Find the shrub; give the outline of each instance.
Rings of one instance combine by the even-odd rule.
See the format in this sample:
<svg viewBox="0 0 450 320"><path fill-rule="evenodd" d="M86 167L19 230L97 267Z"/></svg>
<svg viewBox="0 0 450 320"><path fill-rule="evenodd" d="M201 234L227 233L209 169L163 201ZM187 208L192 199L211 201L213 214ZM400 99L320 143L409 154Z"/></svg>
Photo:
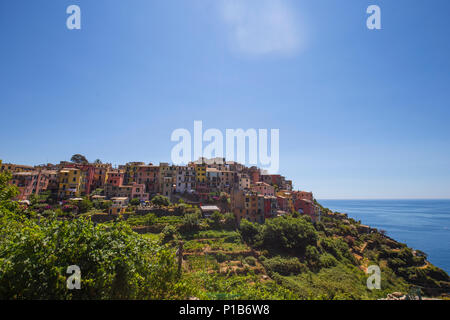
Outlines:
<svg viewBox="0 0 450 320"><path fill-rule="evenodd" d="M178 232L175 226L171 225L166 225L168 226L165 226L162 232L162 239L163 243L166 243L172 240L176 239Z"/></svg>
<svg viewBox="0 0 450 320"><path fill-rule="evenodd" d="M186 214L183 218L180 228L183 232L194 232L199 230L200 228L200 220L198 214L194 213L190 214Z"/></svg>
<svg viewBox="0 0 450 320"><path fill-rule="evenodd" d="M68 221L61 221L54 219L41 219L39 224L21 217L2 216L0 222L0 299L163 299L179 297L186 297L178 284L177 268L173 253L167 249L142 238L121 222L108 227L93 224L90 220L80 219ZM81 270L81 290L66 290L67 268L72 265L78 265Z"/></svg>
<svg viewBox="0 0 450 320"><path fill-rule="evenodd" d="M254 244L257 242L260 229L259 225L252 223L245 219L242 219L240 223L240 232L243 240L248 243L250 244Z"/></svg>
<svg viewBox="0 0 450 320"><path fill-rule="evenodd" d="M135 198L130 201L130 205L135 206L139 206L140 204L140 199L136 198Z"/></svg>
<svg viewBox="0 0 450 320"><path fill-rule="evenodd" d="M257 259L256 258L252 256L249 256L244 259L244 260L247 264L251 266L255 266L257 261Z"/></svg>
<svg viewBox="0 0 450 320"><path fill-rule="evenodd" d="M336 266L338 262L333 256L327 253L325 253L320 256L320 263L321 267L326 268L328 268Z"/></svg>
<svg viewBox="0 0 450 320"><path fill-rule="evenodd" d="M55 215L55 212L51 210L47 210L43 211L42 215L45 217L50 217Z"/></svg>
<svg viewBox="0 0 450 320"><path fill-rule="evenodd" d="M76 204L78 208L78 213L85 213L89 211L93 208L93 204L89 199L85 198L82 200L77 202Z"/></svg>
<svg viewBox="0 0 450 320"><path fill-rule="evenodd" d="M211 215L211 218L213 222L214 227L218 228L219 227L220 227L221 220L223 219L223 215L220 212L216 211Z"/></svg>
<svg viewBox="0 0 450 320"><path fill-rule="evenodd" d="M234 213L226 213L224 214L225 226L227 228L234 229L236 226L236 219Z"/></svg>
<svg viewBox="0 0 450 320"><path fill-rule="evenodd" d="M153 198L151 201L154 205L161 206L168 206L170 205L170 201L169 198L166 197L161 195L158 195L154 197Z"/></svg>
<svg viewBox="0 0 450 320"><path fill-rule="evenodd" d="M354 259L351 253L347 244L344 240L340 239L336 239L326 238L321 241L321 245L324 250L329 253L333 255L336 259L341 260L344 258L348 259L349 261L354 262Z"/></svg>
<svg viewBox="0 0 450 320"><path fill-rule="evenodd" d="M306 270L306 266L300 263L297 258L283 258L278 256L273 258L267 258L262 261L264 267L269 271L279 273L277 274L288 276L288 275L297 274L301 273Z"/></svg>
<svg viewBox="0 0 450 320"><path fill-rule="evenodd" d="M305 256L309 261L314 262L318 261L320 257L320 253L319 252L315 246L308 245L306 248Z"/></svg>
<svg viewBox="0 0 450 320"><path fill-rule="evenodd" d="M282 217L267 220L262 232L262 238L264 247L280 249L286 251L295 251L301 254L303 254L308 245L316 245L317 239L317 234L312 224L302 218Z"/></svg>
<svg viewBox="0 0 450 320"><path fill-rule="evenodd" d="M230 260L230 257L228 255L221 252L220 252L218 253L217 253L215 257L216 257L217 262L221 263L226 261Z"/></svg>
<svg viewBox="0 0 450 320"><path fill-rule="evenodd" d="M229 235L225 237L224 238L224 242L227 243L241 243L241 238L239 234L237 233Z"/></svg>

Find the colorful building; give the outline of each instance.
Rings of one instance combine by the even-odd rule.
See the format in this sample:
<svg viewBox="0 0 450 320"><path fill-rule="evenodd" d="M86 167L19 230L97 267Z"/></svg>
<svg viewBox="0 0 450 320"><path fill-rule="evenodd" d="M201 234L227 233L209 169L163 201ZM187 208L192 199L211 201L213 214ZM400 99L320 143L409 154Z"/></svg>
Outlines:
<svg viewBox="0 0 450 320"><path fill-rule="evenodd" d="M60 170L58 174L58 180L59 184L58 189L58 197L66 199L73 197L77 197L81 195L83 189L84 179L84 172L77 168L65 168Z"/></svg>
<svg viewBox="0 0 450 320"><path fill-rule="evenodd" d="M0 161L0 172L12 172L10 173L17 172L30 172L35 171L35 168L32 166L23 165L7 163L1 163Z"/></svg>
<svg viewBox="0 0 450 320"><path fill-rule="evenodd" d="M108 209L108 213L112 215L116 215L125 213L128 206L128 197L115 197L111 199L112 203L111 207Z"/></svg>
<svg viewBox="0 0 450 320"><path fill-rule="evenodd" d="M104 188L105 184L107 183L108 177L108 172L112 169L112 165L110 164L94 164L94 172L92 184L91 188L93 192L95 189L100 189Z"/></svg>
<svg viewBox="0 0 450 320"><path fill-rule="evenodd" d="M234 190L231 194L231 205L232 211L235 215L238 223L244 218L251 222L263 223L265 221L264 206L264 196L258 194L253 192L248 192L241 190Z"/></svg>
<svg viewBox="0 0 450 320"><path fill-rule="evenodd" d="M255 184L251 186L251 190L254 192L256 192L264 196L275 196L275 188L272 186L264 182L256 182Z"/></svg>
<svg viewBox="0 0 450 320"><path fill-rule="evenodd" d="M113 186L118 186L116 187L123 185L124 181L124 171L119 169L110 169L107 173L107 180L106 185Z"/></svg>
<svg viewBox="0 0 450 320"><path fill-rule="evenodd" d="M177 193L187 193L191 194L195 192L196 180L196 178L195 167L191 166L179 166L178 169L177 175L176 190Z"/></svg>
<svg viewBox="0 0 450 320"><path fill-rule="evenodd" d="M31 195L37 195L41 192L47 190L50 178L49 175L42 171L29 171L25 172L13 172L12 177L11 184L14 184L18 188L19 192L18 196L16 196L15 200L28 200Z"/></svg>
<svg viewBox="0 0 450 320"><path fill-rule="evenodd" d="M137 168L137 183L145 185L146 192L150 194L150 195L154 195L160 192L159 173L160 169L159 166L155 166L151 164L147 165L142 165Z"/></svg>

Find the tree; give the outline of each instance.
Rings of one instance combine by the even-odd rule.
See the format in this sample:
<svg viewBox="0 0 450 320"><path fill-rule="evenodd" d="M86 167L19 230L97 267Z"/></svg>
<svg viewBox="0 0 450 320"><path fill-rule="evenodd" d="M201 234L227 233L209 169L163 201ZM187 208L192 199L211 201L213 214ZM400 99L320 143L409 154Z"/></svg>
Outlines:
<svg viewBox="0 0 450 320"><path fill-rule="evenodd" d="M230 212L229 213L225 213L224 216L225 222L225 226L228 228L234 229L236 226L236 219L234 213Z"/></svg>
<svg viewBox="0 0 450 320"><path fill-rule="evenodd" d="M245 219L242 219L240 223L240 231L242 238L246 243L250 244L254 244L257 242L259 233L260 231L259 225L252 223Z"/></svg>
<svg viewBox="0 0 450 320"><path fill-rule="evenodd" d="M223 216L219 211L215 211L211 216L211 218L213 221L214 227L218 228L220 225L222 218L223 220Z"/></svg>
<svg viewBox="0 0 450 320"><path fill-rule="evenodd" d="M75 163L80 164L85 164L89 163L87 159L84 155L78 154L74 154L71 158L70 160Z"/></svg>
<svg viewBox="0 0 450 320"><path fill-rule="evenodd" d="M171 225L166 225L162 232L162 239L163 243L166 243L172 240L176 239L178 232L175 226Z"/></svg>
<svg viewBox="0 0 450 320"><path fill-rule="evenodd" d="M168 206L170 205L170 201L167 197L160 195L156 195L151 201L154 205L161 206Z"/></svg>
<svg viewBox="0 0 450 320"><path fill-rule="evenodd" d="M307 246L310 245L316 245L317 239L317 234L313 225L303 218L283 217L276 218L267 220L262 232L263 246L270 248L275 248L287 251L295 251L300 253L304 253Z"/></svg>
<svg viewBox="0 0 450 320"><path fill-rule="evenodd" d="M185 232L194 232L199 230L200 228L200 220L198 214L194 213L190 214L186 214L183 219L183 221L180 227L181 230Z"/></svg>
<svg viewBox="0 0 450 320"><path fill-rule="evenodd" d="M94 164L102 164L102 161L100 159L96 159L94 162Z"/></svg>
<svg viewBox="0 0 450 320"><path fill-rule="evenodd" d="M18 190L16 186L9 183L11 179L12 175L8 172L2 173L0 171L0 211L3 207L6 210L15 211L18 207L17 202L12 202L11 199L12 199L18 195ZM1 165L1 160L0 163Z"/></svg>
<svg viewBox="0 0 450 320"><path fill-rule="evenodd" d="M77 202L76 205L78 206L79 212L80 213L85 213L89 211L93 208L93 203L87 198L83 198L83 200Z"/></svg>

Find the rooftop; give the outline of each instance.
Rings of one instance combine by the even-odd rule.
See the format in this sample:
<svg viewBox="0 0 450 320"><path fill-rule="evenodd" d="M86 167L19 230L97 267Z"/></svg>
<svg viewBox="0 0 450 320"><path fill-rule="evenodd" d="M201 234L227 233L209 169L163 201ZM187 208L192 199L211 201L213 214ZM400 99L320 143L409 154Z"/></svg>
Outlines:
<svg viewBox="0 0 450 320"><path fill-rule="evenodd" d="M200 206L200 209L203 211L221 211L219 210L221 209L216 206Z"/></svg>

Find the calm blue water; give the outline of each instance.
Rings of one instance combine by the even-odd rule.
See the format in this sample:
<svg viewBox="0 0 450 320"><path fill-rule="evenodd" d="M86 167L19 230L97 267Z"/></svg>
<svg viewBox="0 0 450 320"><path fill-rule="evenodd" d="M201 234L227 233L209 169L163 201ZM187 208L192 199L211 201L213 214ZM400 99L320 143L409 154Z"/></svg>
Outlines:
<svg viewBox="0 0 450 320"><path fill-rule="evenodd" d="M450 200L318 200L323 206L337 212L347 213L349 217L359 220L364 224L388 231L387 235L400 242L406 243L409 247L421 250L428 254L428 260L435 265L450 273Z"/></svg>

